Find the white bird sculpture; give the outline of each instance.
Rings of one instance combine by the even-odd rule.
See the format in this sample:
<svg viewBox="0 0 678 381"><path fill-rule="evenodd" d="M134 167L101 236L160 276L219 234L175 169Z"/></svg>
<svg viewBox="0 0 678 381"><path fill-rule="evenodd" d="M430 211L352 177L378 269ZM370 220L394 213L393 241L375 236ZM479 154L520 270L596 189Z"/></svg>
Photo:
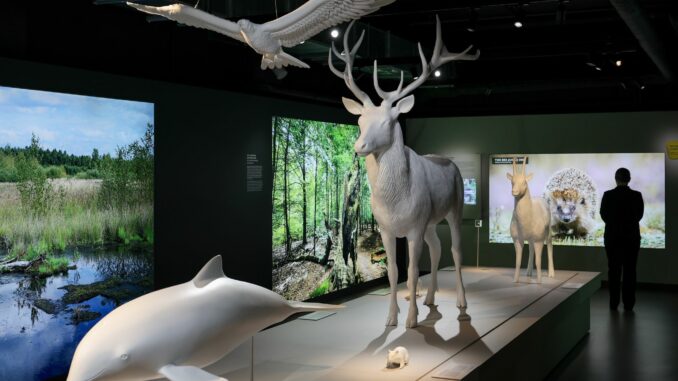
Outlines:
<svg viewBox="0 0 678 381"><path fill-rule="evenodd" d="M260 286L228 278L223 273L221 256L216 256L206 264L193 280L147 294L118 307L96 324L85 336L77 347L71 365L67 381L136 381L157 379L163 376L172 381L226 381L225 379L207 372L202 369L220 359L259 331L298 312L341 309L343 305L295 302L287 301L279 295Z"/></svg>
<svg viewBox="0 0 678 381"><path fill-rule="evenodd" d="M158 7L127 2L128 5L148 14L159 15L186 25L202 28L214 31L245 43L262 56L261 69L271 69L290 65L303 68L309 68L307 64L283 51L282 47L293 47L314 36L320 32L332 26L372 13L396 0L309 0L297 9L283 16L263 24L257 24L245 19L234 22L220 18L198 9L180 3Z"/></svg>

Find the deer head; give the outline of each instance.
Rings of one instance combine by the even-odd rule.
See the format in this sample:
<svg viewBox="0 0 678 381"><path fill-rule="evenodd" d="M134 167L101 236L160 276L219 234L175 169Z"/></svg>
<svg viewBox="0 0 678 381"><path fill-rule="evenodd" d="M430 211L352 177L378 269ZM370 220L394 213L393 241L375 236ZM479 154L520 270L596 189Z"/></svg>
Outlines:
<svg viewBox="0 0 678 381"><path fill-rule="evenodd" d="M422 72L418 78L403 88L403 71L397 89L393 91L383 91L378 84L377 60L374 61L373 81L375 89L382 101L378 106L373 103L367 94L358 87L353 77L352 70L355 55L362 42L364 35L364 30L361 34L355 46L351 49L348 44L348 36L355 20L350 23L343 37L344 50L341 54L333 44L328 56L328 64L333 73L344 80L346 85L359 101L346 98L342 98L342 102L348 111L355 115L360 115L358 122L361 133L354 146L356 153L362 157L373 153L377 154L388 149L394 141L394 131L399 125L396 120L400 114L409 112L414 105L414 96L409 94L426 81L430 74L443 64L455 60L476 60L479 56L479 52L473 55L466 54L471 50L472 46L460 53L449 53L442 42L440 20L436 15L436 40L431 60L427 62L420 43L418 47L422 66ZM336 69L332 62L332 54L345 63L345 67L343 72Z"/></svg>
<svg viewBox="0 0 678 381"><path fill-rule="evenodd" d="M526 176L525 173L527 157L523 157L522 173L517 173L516 169L516 159L514 156L513 161L513 174L509 173L506 174L508 179L512 182L512 196L519 198L524 196L528 188L527 182L531 180L533 176L532 172Z"/></svg>

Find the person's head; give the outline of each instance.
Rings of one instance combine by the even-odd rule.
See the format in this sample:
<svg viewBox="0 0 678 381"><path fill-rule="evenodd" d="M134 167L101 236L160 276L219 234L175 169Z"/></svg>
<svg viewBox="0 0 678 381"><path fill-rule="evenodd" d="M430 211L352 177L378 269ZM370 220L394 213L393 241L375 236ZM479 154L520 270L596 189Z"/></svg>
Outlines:
<svg viewBox="0 0 678 381"><path fill-rule="evenodd" d="M628 185L631 179L630 172L628 169L622 167L618 169L615 173L615 178L617 185Z"/></svg>

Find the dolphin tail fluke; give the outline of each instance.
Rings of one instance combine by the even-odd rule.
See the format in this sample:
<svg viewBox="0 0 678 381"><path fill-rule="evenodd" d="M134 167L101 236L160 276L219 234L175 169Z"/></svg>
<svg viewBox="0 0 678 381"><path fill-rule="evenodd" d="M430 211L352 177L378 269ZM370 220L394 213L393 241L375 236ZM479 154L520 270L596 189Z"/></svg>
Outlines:
<svg viewBox="0 0 678 381"><path fill-rule="evenodd" d="M296 310L296 312L302 312L325 311L332 311L342 309L346 307L343 305L339 305L318 303L314 303L296 302L292 301L288 302L290 306Z"/></svg>

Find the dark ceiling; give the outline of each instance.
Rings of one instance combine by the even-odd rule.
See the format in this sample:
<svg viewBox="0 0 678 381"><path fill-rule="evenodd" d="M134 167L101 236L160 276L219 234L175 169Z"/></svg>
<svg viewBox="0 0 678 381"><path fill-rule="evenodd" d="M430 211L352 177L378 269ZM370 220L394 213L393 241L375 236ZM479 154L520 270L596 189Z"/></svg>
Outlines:
<svg viewBox="0 0 678 381"><path fill-rule="evenodd" d="M421 41L428 56L435 37L435 14L442 20L443 39L450 51L461 50L471 43L482 50L479 61L450 63L442 68L443 76L430 80L416 91L416 115L452 115L678 109L678 92L674 84L678 69L678 0L539 0L522 2L502 0L397 0L392 4L362 19L356 29L367 29L367 39L356 60L356 76L362 89L372 94L372 59L379 59L382 87L397 86L395 78L402 69L409 79L420 71L416 42ZM331 40L329 30L288 51L311 65L311 69L290 68L284 72L259 69L260 56L243 44L216 33L149 17L115 0L34 1L3 1L0 16L0 56L159 80L315 102L338 104L339 98L350 94L341 80L332 75L327 66L327 49ZM200 0L199 8L229 19L247 18L256 22L264 22L283 14L302 4L301 0ZM517 17L523 17L524 27L518 30L513 24ZM141 3L160 5L172 2L137 0Z"/></svg>

